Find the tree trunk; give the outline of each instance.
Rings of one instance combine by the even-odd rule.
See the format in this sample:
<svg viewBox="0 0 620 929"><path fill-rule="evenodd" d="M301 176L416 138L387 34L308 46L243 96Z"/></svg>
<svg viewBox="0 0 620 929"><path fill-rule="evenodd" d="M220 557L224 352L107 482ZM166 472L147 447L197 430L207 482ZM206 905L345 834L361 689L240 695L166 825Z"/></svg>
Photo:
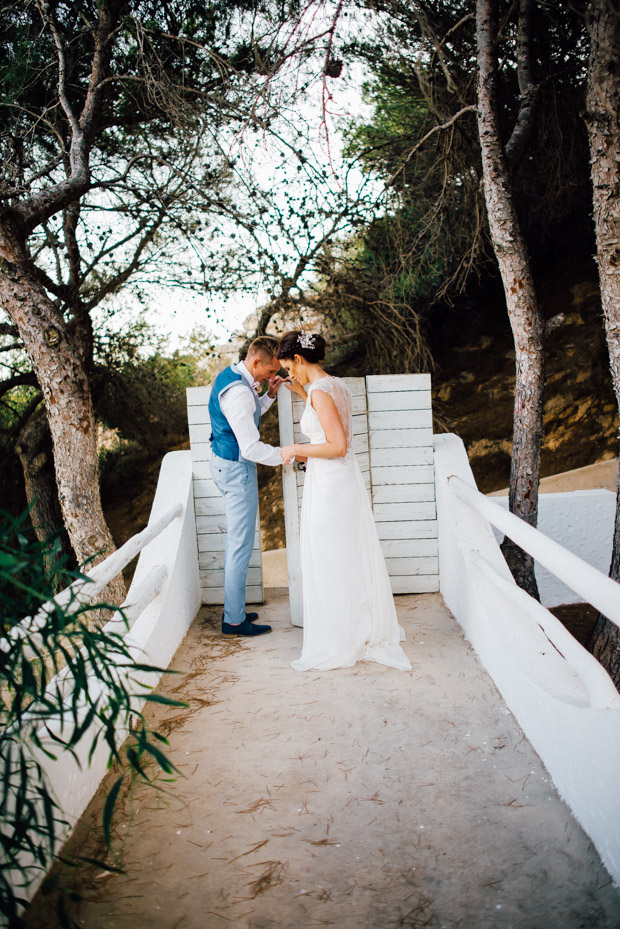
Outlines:
<svg viewBox="0 0 620 929"><path fill-rule="evenodd" d="M19 433L15 448L23 470L26 496L30 509L30 519L37 537L42 543L55 533L59 533L60 546L56 550L56 554L46 556L48 569L52 575L55 563L63 557L72 561L72 553L63 524L62 516L58 500L54 469L52 442L45 407L41 405L27 420Z"/></svg>
<svg viewBox="0 0 620 929"><path fill-rule="evenodd" d="M26 496L30 509L30 518L37 537L40 541L44 541L53 533L62 527L62 517L57 497L54 474L51 436L44 407L39 407L26 422L19 434L15 448L23 469Z"/></svg>
<svg viewBox="0 0 620 929"><path fill-rule="evenodd" d="M492 242L502 278L516 353L516 374L513 437L509 499L509 510L536 527L538 507L538 491L543 424L544 359L544 325L539 309L527 250L521 231L514 202L511 176L500 135L496 87L497 65L495 7L493 0L477 0L478 123L482 160L485 199ZM532 558L509 539L504 539L502 550L517 583L529 593L539 599Z"/></svg>
<svg viewBox="0 0 620 929"><path fill-rule="evenodd" d="M95 424L89 388L80 358L64 320L39 283L27 256L24 242L19 230L6 221L0 229L0 252L3 257L0 267L0 302L18 329L32 363L45 402L54 451L54 461L59 500L65 525L78 562L94 564L116 549L104 518L100 499ZM119 577L112 582L105 594L107 601L121 603L125 592L123 579Z"/></svg>
<svg viewBox="0 0 620 929"><path fill-rule="evenodd" d="M601 297L612 378L619 411L620 407L620 133L620 13L609 0L593 0L590 6L590 28L591 38L587 93L587 121L591 159L591 171L593 186L593 207ZM600 615L590 643L590 650L606 669L620 691L620 627ZM618 488L610 575L615 581L620 581L620 484Z"/></svg>

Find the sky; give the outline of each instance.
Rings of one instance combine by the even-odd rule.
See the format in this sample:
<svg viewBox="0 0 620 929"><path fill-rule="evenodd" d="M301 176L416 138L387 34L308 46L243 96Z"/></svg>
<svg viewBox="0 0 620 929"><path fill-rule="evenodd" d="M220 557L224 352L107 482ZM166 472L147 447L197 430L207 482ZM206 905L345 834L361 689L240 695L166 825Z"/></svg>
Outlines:
<svg viewBox="0 0 620 929"><path fill-rule="evenodd" d="M127 325L127 320L140 316L168 339L168 347L172 350L179 348L192 331L198 328L206 329L213 337L216 344L225 343L251 319L268 300L267 292L260 287L253 293L236 292L227 298L198 294L176 287L152 286L148 289L147 306L140 306L125 298L125 306L108 318L107 325L119 330ZM328 146L322 128L321 82L316 83L302 106L302 116L311 126L310 138L311 156L317 166L325 171L328 177L327 186L340 184L334 173L339 167L343 145L342 126L350 121L351 117L369 116L372 108L363 102L361 90L365 75L358 65L353 71L330 83L332 98L329 104L328 131ZM259 138L250 154L253 168L259 181L268 187L277 175L282 189L286 188L289 195L301 186L296 166L278 156L272 143ZM349 187L358 188L370 182L356 168L348 176ZM273 242L274 252L278 252L278 246Z"/></svg>

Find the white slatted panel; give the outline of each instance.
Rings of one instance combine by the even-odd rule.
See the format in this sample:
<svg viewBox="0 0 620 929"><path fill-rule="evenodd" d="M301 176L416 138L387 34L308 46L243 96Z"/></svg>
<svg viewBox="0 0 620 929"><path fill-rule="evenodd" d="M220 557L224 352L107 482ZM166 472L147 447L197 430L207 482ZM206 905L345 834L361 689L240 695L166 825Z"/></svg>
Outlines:
<svg viewBox="0 0 620 929"><path fill-rule="evenodd" d="M193 471L194 497L199 558L199 574L203 603L215 605L224 603L223 569L226 532L226 523L223 500L212 479L210 470L211 448L208 440L211 432L208 404L211 386L187 389L188 420ZM261 545L259 526L258 517L256 532L246 587L246 603L262 603L264 598L262 574Z"/></svg>
<svg viewBox="0 0 620 929"><path fill-rule="evenodd" d="M369 438L373 510L394 593L432 592L439 589L439 575L433 457L433 448L430 374L407 375L367 376L366 381L369 416Z"/></svg>

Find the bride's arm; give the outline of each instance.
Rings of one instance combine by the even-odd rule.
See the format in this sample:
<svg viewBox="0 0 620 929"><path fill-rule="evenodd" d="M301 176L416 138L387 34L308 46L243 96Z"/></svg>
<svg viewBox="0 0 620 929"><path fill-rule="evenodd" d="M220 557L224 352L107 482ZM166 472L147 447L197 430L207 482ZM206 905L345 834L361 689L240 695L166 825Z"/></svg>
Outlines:
<svg viewBox="0 0 620 929"><path fill-rule="evenodd" d="M315 389L311 395L311 403L316 412L327 441L320 444L298 444L285 447L281 449L282 458L287 465L293 457L336 458L345 456L347 451L347 442L345 432L333 398L323 390Z"/></svg>

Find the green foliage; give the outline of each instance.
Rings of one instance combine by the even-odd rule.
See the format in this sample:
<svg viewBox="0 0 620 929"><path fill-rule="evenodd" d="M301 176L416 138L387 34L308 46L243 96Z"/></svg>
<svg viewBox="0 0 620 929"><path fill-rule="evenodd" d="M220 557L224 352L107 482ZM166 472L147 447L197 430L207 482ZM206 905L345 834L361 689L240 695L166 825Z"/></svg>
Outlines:
<svg viewBox="0 0 620 929"><path fill-rule="evenodd" d="M56 537L42 543L34 540L25 514L17 520L0 512L0 697L0 844L3 850L0 877L0 910L10 928L22 926L18 908L26 902L28 886L50 867L67 823L50 790L44 765L69 752L76 760L78 747L90 760L100 743L108 748L110 766L114 761L129 774L122 774L106 799L102 826L106 845L110 845L113 813L123 777L134 776L151 781L145 764L153 759L167 775L176 771L157 743L167 742L162 736L147 729L143 715L135 708L139 700L162 701L148 686L149 676L162 670L135 661L121 633L102 630L92 618L93 607L71 602L64 609L50 602L58 586L67 586L83 575L66 569ZM20 634L22 620L37 615L36 631ZM48 564L53 564L53 575L48 574Z"/></svg>
<svg viewBox="0 0 620 929"><path fill-rule="evenodd" d="M124 440L137 443L146 450L160 452L187 432L186 388L210 382L215 361L211 339L206 332L198 331L189 339L187 348L167 353L163 340L158 340L151 331L140 325L123 334L114 334L99 342L96 348L97 362L91 376L95 409L98 419L108 427L117 430Z"/></svg>
<svg viewBox="0 0 620 929"><path fill-rule="evenodd" d="M418 370L430 364L423 337L436 305L455 302L477 279L496 274L482 191L481 164L475 113L469 108L476 102L474 4L471 0L420 6L394 0L380 0L372 6L376 13L364 35L351 42L349 53L365 61L372 75L363 92L374 109L370 118L351 121L344 153L385 184L384 214L363 226L340 250L327 251L312 308L323 314L344 347L344 357L362 370ZM586 255L592 247L588 152L582 116L587 44L584 22L578 10L536 4L536 78L540 83L538 119L525 156L516 164L514 181L518 212L536 271L570 250ZM518 5L501 4L499 95L500 120L506 143L514 126L520 101L517 73L516 17Z"/></svg>

